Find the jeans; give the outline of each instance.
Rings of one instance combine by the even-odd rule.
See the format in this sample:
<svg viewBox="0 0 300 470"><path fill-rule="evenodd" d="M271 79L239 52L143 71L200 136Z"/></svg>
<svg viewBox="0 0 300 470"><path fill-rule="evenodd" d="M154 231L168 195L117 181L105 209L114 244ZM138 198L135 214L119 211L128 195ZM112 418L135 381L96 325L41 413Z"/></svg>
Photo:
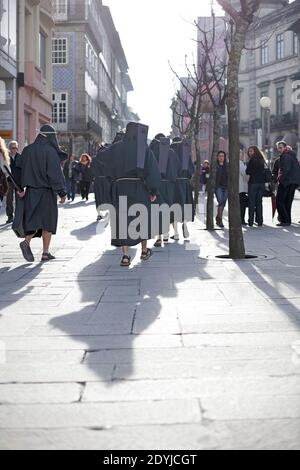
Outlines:
<svg viewBox="0 0 300 470"><path fill-rule="evenodd" d="M226 205L228 198L228 191L226 188L222 188L220 187L216 189L215 193L218 203L218 207L224 209Z"/></svg>
<svg viewBox="0 0 300 470"><path fill-rule="evenodd" d="M281 184L279 184L277 195L277 208L279 216L281 223L288 224L290 225L292 222L291 214L293 201L294 200L295 192L297 188L297 185L290 185L285 187Z"/></svg>
<svg viewBox="0 0 300 470"><path fill-rule="evenodd" d="M256 213L256 218L257 224L261 226L263 223L263 197L265 189L265 184L264 183L260 184L249 184L249 195L248 193L249 200L249 225L253 227L255 215Z"/></svg>
<svg viewBox="0 0 300 470"><path fill-rule="evenodd" d="M76 191L76 181L72 179L68 179L67 177L66 182L67 190L67 194L68 200L70 199L74 200L75 199Z"/></svg>

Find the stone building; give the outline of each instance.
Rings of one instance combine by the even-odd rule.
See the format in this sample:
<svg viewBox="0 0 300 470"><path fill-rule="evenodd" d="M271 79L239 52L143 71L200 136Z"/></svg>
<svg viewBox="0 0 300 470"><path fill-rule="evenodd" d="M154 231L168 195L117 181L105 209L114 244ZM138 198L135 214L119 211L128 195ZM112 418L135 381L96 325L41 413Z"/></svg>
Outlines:
<svg viewBox="0 0 300 470"><path fill-rule="evenodd" d="M17 69L17 0L0 0L0 136L6 140L10 140L17 137L17 125L16 127L17 118L16 114L17 110L17 93L16 89Z"/></svg>
<svg viewBox="0 0 300 470"><path fill-rule="evenodd" d="M60 0L55 2L55 32L53 40L52 57L54 70L53 87L53 122L59 131L61 141L69 152L79 155L83 152L87 152L93 155L101 142L111 142L116 132L126 125L131 116L127 106L127 95L133 88L128 72L128 66L118 33L116 29L108 7L104 6L101 0Z"/></svg>
<svg viewBox="0 0 300 470"><path fill-rule="evenodd" d="M299 107L292 101L293 87L300 70L299 49L299 37L296 32L300 32L299 24L300 20L300 0L294 0L291 4L287 0L273 1L265 1L263 7L259 12L254 31L249 36L247 45L248 50L243 54L239 78L240 94L240 104L239 108L240 120L241 143L245 148L251 144L257 144L263 148L264 144L262 137L263 117L260 100L263 96L269 96L272 102L270 112L270 140L268 145L271 152L275 151L275 143L285 137L291 145L296 147L299 121Z"/></svg>

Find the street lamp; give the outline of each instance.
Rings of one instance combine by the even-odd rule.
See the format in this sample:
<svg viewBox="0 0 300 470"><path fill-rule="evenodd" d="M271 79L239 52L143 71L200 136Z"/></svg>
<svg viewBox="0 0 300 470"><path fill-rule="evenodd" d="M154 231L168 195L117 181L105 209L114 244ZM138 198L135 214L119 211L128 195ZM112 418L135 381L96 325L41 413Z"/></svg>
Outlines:
<svg viewBox="0 0 300 470"><path fill-rule="evenodd" d="M271 126L270 115L272 102L270 98L267 96L265 96L261 98L260 103L263 113L262 118L262 143L263 151L267 153L268 161L270 167L271 161L271 151L270 153L271 147Z"/></svg>

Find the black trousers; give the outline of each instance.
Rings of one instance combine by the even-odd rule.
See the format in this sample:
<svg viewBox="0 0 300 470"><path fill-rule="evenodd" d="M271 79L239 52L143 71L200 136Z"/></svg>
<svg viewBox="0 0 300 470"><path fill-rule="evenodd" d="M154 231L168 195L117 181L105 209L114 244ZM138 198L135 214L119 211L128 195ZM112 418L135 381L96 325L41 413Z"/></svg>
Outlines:
<svg viewBox="0 0 300 470"><path fill-rule="evenodd" d="M90 191L91 182L85 181L81 181L80 184L81 195L83 199L88 199Z"/></svg>
<svg viewBox="0 0 300 470"><path fill-rule="evenodd" d="M298 186L294 184L292 185L284 186L281 184L279 184L276 201L277 203L277 208L280 221L285 224L291 224L292 222L291 212L296 190Z"/></svg>
<svg viewBox="0 0 300 470"><path fill-rule="evenodd" d="M240 196L240 204L241 218L243 224L245 221L246 208L248 207L249 203L249 201L247 193L240 193L239 198Z"/></svg>
<svg viewBox="0 0 300 470"><path fill-rule="evenodd" d="M6 198L6 212L8 219L13 219L14 217L14 200L16 196L16 192L14 186L11 182L8 182L8 190Z"/></svg>

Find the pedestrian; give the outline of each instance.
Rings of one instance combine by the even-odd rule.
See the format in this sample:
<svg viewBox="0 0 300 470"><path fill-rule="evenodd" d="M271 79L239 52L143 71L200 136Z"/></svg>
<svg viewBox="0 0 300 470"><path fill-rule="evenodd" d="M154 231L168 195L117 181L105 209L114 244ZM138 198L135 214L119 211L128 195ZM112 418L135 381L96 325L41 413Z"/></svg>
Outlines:
<svg viewBox="0 0 300 470"><path fill-rule="evenodd" d="M92 173L94 180L94 189L95 199L97 214L97 222L103 220L105 215L103 209L102 209L104 205L112 204L112 195L111 190L112 180L110 177L106 177L104 173L104 168L101 162L100 158L94 158L91 165ZM105 145L100 147L99 152L104 151L109 147L109 145Z"/></svg>
<svg viewBox="0 0 300 470"><path fill-rule="evenodd" d="M229 176L227 157L226 153L223 151L219 151L217 155L217 165L216 180L215 193L217 200L218 204L216 221L217 227L224 228L223 220L223 216L224 210L226 206L228 198L228 174Z"/></svg>
<svg viewBox="0 0 300 470"><path fill-rule="evenodd" d="M249 162L247 166L246 173L249 177L249 190L248 194L249 198L249 226L253 227L255 219L260 228L263 224L263 198L265 190L266 178L266 162L264 157L262 153L257 146L249 146L248 152Z"/></svg>
<svg viewBox="0 0 300 470"><path fill-rule="evenodd" d="M4 197L7 195L8 189L7 172L4 167L5 165L9 170L10 168L10 162L9 153L4 140L0 137L0 206L1 208Z"/></svg>
<svg viewBox="0 0 300 470"><path fill-rule="evenodd" d="M79 164L80 182L80 188L81 192L82 200L86 199L87 202L89 199L90 188L93 180L93 175L91 167L92 159L88 154L82 154L80 160Z"/></svg>
<svg viewBox="0 0 300 470"><path fill-rule="evenodd" d="M147 145L148 127L138 123L129 123L123 140L112 145L108 148L98 152L96 159L103 168L104 175L113 179L112 184L112 199L116 217L115 222L111 216L112 228L112 246L121 247L123 256L121 262L121 267L129 267L131 263L131 258L129 254L129 248L141 244L141 261L147 261L152 255L152 251L147 246L147 241L159 233L153 233L151 208L158 195L160 184L160 172L155 158ZM140 232L133 235L130 229L138 217L130 214L135 211L136 206L142 208L147 221L142 215L139 224ZM126 214L122 204L125 198L127 207Z"/></svg>
<svg viewBox="0 0 300 470"><path fill-rule="evenodd" d="M210 164L208 160L205 160L203 164L202 166L201 164L200 181L201 191L203 195L205 194L208 181L210 174Z"/></svg>
<svg viewBox="0 0 300 470"><path fill-rule="evenodd" d="M66 182L67 193L67 197L68 201L74 201L76 196L76 186L77 182L79 179L79 164L76 160L76 159L75 155L71 155L67 161L65 161L63 167L63 171Z"/></svg>
<svg viewBox="0 0 300 470"><path fill-rule="evenodd" d="M300 168L296 153L283 141L276 144L279 154L280 152L279 173L278 181L279 182L276 200L279 217L280 221L277 227L287 227L291 225L292 221L291 211L296 189L300 184Z"/></svg>
<svg viewBox="0 0 300 470"><path fill-rule="evenodd" d="M175 204L181 207L181 216L176 218L174 222L174 235L172 238L177 241L179 240L178 224L182 224L183 238L188 239L190 235L187 224L189 222L193 222L195 217L195 204L193 196L193 191L191 181L195 171L195 167L192 161L191 148L190 142L186 139L176 138L173 141L171 148L176 154L180 165L176 182L175 193Z"/></svg>
<svg viewBox="0 0 300 470"><path fill-rule="evenodd" d="M21 157L18 151L19 146L17 141L11 141L8 147L9 151L10 163L10 170L15 181L20 187L21 183L21 171L17 164L18 159ZM12 223L14 218L15 209L15 205L17 200L17 193L14 185L9 176L7 180L8 182L8 188L6 202L6 214L8 218L6 222L8 224Z"/></svg>
<svg viewBox="0 0 300 470"><path fill-rule="evenodd" d="M43 125L34 143L26 147L23 151L20 161L22 186L24 192L18 195L25 201L22 205L23 213L21 217L25 234L25 239L20 245L22 253L26 261L30 262L34 262L34 258L30 245L33 238L42 237L43 245L42 262L53 260L55 258L49 251L52 236L56 234L57 229L58 217L57 197L59 196L60 200L60 204L64 204L67 196L65 182L61 166L60 159L64 154L59 147L55 129L49 125ZM21 205L17 205L17 209L21 210Z"/></svg>
<svg viewBox="0 0 300 470"><path fill-rule="evenodd" d="M247 176L246 171L246 166L244 162L244 153L241 149L240 154L240 162L239 183L239 189L240 205L241 217L242 225L247 225L246 221L245 220L246 208L249 206L248 191L249 176Z"/></svg>
<svg viewBox="0 0 300 470"><path fill-rule="evenodd" d="M176 154L170 147L170 139L166 138L164 134L161 133L156 135L154 139L150 144L150 148L158 164L161 176L161 181L159 191L159 202L157 203L167 205L169 209L172 207L175 202L175 197L176 181L179 174L180 163ZM160 233L156 241L154 246L158 248L162 247L162 240L167 244L169 240L169 235L170 223L174 223L174 214L169 213L171 218L167 221L163 220L160 221Z"/></svg>

